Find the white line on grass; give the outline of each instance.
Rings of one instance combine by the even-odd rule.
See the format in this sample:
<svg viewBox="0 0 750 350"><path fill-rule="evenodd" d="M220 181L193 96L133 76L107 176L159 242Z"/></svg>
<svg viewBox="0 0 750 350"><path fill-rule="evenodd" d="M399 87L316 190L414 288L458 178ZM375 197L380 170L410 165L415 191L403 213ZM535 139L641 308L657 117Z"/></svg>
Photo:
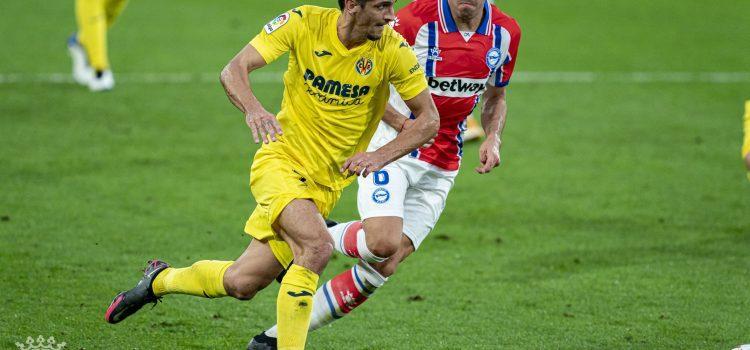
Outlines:
<svg viewBox="0 0 750 350"><path fill-rule="evenodd" d="M700 83L717 84L740 83L750 83L750 72L587 72L521 71L515 73L512 81L516 84L564 84L568 83L579 84L606 83L670 83L677 84ZM166 84L219 83L219 73L120 73L115 75L118 83L146 84ZM73 79L69 73L0 73L0 85L19 84L73 84ZM273 71L259 71L251 75L251 82L265 84L281 84L283 72Z"/></svg>

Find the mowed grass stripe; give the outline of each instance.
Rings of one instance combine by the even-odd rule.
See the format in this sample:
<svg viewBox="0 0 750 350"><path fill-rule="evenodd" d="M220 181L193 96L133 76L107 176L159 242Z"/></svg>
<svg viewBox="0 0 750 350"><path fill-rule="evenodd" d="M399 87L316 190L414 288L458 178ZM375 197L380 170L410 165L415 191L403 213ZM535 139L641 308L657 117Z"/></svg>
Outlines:
<svg viewBox="0 0 750 350"><path fill-rule="evenodd" d="M555 84L564 83L672 83L676 84L695 83L723 84L742 83L750 83L750 72L604 72L582 71L559 72L551 71L527 71L516 73L512 80L514 84L532 83L537 84L551 83ZM142 72L138 73L120 73L116 75L117 83L150 84L165 84L217 83L219 79L219 73L153 73ZM70 84L74 83L70 73L0 73L0 84ZM282 82L283 72L279 71L260 71L252 74L252 83L273 84Z"/></svg>

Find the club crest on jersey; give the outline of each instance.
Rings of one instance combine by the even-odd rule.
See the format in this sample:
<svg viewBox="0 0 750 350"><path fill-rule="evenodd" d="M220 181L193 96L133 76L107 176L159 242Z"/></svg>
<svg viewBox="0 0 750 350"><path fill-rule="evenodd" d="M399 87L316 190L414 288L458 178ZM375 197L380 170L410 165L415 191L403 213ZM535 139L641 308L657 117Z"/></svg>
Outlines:
<svg viewBox="0 0 750 350"><path fill-rule="evenodd" d="M390 195L389 191L384 188L380 187L373 192L372 197L373 201L378 204L382 204L388 201L390 197Z"/></svg>
<svg viewBox="0 0 750 350"><path fill-rule="evenodd" d="M290 17L288 13L283 13L277 17L272 20L264 26L264 30L265 30L267 34L270 34L287 23L289 21Z"/></svg>
<svg viewBox="0 0 750 350"><path fill-rule="evenodd" d="M362 57L355 64L355 71L362 76L368 76L372 71L374 65L371 59Z"/></svg>
<svg viewBox="0 0 750 350"><path fill-rule="evenodd" d="M501 53L500 49L496 48L493 48L487 52L486 57L486 63L488 67L492 70L494 70L499 66Z"/></svg>

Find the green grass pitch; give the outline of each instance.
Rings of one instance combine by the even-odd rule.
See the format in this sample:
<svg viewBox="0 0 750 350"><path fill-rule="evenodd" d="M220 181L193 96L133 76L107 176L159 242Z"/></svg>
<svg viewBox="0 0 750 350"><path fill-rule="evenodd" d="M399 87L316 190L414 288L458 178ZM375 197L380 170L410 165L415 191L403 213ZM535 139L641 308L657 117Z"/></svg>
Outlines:
<svg viewBox="0 0 750 350"><path fill-rule="evenodd" d="M750 341L750 186L740 161L741 118L744 99L750 99L749 1L585 0L543 1L497 0L500 6L518 19L524 31L516 73L509 89L509 116L504 136L503 165L488 176L474 173L478 144L466 145L464 164L441 220L425 244L372 299L348 317L309 335L309 349L727 349ZM70 71L64 40L74 30L73 1L0 1L2 46L0 57L0 123L0 348L12 349L29 336L53 336L71 349L241 349L252 335L274 323L277 284L247 302L174 296L118 325L106 325L102 314L115 293L134 284L147 259L158 257L180 267L199 259L234 259L249 242L241 229L254 204L247 185L249 164L256 148L242 117L228 102L218 82L219 69L276 14L302 3L297 1L132 1L110 34L110 51L118 85L112 93L92 94L76 85L51 82L47 74ZM278 109L282 85L270 81L257 84L255 90L269 111ZM336 220L356 217L355 187L349 188L333 214ZM549 72L583 72L598 77L631 77L562 81ZM149 82L144 74L188 73L185 81ZM658 74L681 73L683 78L640 81L634 71ZM339 256L328 264L325 279L353 263ZM736 72L729 81L700 78L710 72ZM281 72L286 63L267 66L266 71ZM313 2L335 7L332 0ZM535 74L554 78L529 80Z"/></svg>

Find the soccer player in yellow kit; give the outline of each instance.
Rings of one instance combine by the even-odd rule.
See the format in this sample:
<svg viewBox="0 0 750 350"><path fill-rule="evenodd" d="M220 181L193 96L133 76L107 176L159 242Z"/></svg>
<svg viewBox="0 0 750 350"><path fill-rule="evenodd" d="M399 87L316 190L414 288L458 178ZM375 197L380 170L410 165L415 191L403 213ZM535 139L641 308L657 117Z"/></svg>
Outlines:
<svg viewBox="0 0 750 350"><path fill-rule="evenodd" d="M75 8L78 31L69 37L67 45L73 64L73 77L76 82L87 87L92 91L100 91L111 90L114 86L114 79L109 62L107 48L107 30L111 27L126 5L127 0L76 0Z"/></svg>
<svg viewBox="0 0 750 350"><path fill-rule="evenodd" d="M334 246L323 220L331 211L344 188L356 178L353 174L367 176L435 137L438 126L438 115L422 71L412 50L402 37L387 25L394 17L393 0L339 0L340 10L303 5L282 14L264 26L262 31L223 69L221 80L232 103L244 113L255 141L264 143L253 159L250 184L257 206L246 223L245 232L254 238L245 251L236 261L199 261L187 268L172 268L159 260L150 262L138 286L116 296L104 316L109 323L116 323L166 294L180 293L211 298L229 295L239 299L250 299L289 266L282 280L277 300L278 349L304 349L318 277L329 260ZM288 68L283 79L285 88L280 112L275 116L264 109L251 90L248 74L280 57L285 51L290 53ZM389 95L389 83L400 94L416 117L414 125L387 144L373 152L364 152L384 112Z"/></svg>
<svg viewBox="0 0 750 350"><path fill-rule="evenodd" d="M750 100L745 102L745 111L743 124L744 134L744 138L742 148L742 156L744 160L746 167L748 170L747 176L750 181Z"/></svg>

